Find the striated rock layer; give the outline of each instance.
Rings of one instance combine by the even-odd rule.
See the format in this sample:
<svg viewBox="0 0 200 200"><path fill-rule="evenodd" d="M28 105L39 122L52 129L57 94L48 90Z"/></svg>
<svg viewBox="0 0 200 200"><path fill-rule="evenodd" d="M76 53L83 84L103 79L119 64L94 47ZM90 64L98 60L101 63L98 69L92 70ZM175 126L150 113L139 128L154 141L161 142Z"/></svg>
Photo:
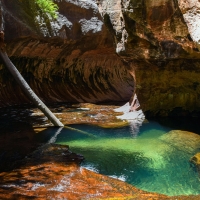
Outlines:
<svg viewBox="0 0 200 200"><path fill-rule="evenodd" d="M2 1L3 14L5 30L6 48L10 58L36 93L46 102L93 102L128 101L132 95L134 82L132 77L127 70L119 57L115 52L112 36L103 24L102 18L99 13L97 5L92 2L79 2L63 1L57 2L60 8L59 11L58 19L51 22L44 14L39 17L31 4L15 0L9 1ZM1 74L0 79L1 105L20 104L28 101L19 88L7 70L1 65L0 70Z"/></svg>
<svg viewBox="0 0 200 200"><path fill-rule="evenodd" d="M166 116L173 111L181 110L174 115L198 114L200 109L200 82L198 78L200 74L199 27L199 13L200 5L198 0L156 0L139 0L119 0L115 1L95 0L83 1L59 0L55 1L59 5L58 19L52 21L43 13L33 6L33 3L15 0L2 0L2 6L5 34L8 54L37 94L44 100L50 102L60 101L81 102L127 101L136 90L142 109L151 115L159 115ZM0 70L1 74L0 79L1 105L26 102L27 100L5 68L1 66Z"/></svg>

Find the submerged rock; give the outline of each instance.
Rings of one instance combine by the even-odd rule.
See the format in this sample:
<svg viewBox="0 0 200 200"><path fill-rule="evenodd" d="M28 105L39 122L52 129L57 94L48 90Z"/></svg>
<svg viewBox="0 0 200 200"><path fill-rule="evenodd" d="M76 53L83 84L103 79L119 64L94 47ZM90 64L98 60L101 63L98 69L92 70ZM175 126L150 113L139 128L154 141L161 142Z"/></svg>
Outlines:
<svg viewBox="0 0 200 200"><path fill-rule="evenodd" d="M172 148L176 148L182 151L189 152L187 153L192 153L197 149L200 147L200 135L198 135L194 133L186 131L177 130L173 130L164 135L159 138L160 139L164 142L169 144Z"/></svg>
<svg viewBox="0 0 200 200"><path fill-rule="evenodd" d="M133 87L134 83L133 78L129 73L122 61L116 54L113 45L113 39L103 22L103 18L98 11L98 7L95 1L56 1L59 7L58 18L54 20L49 19L43 15L35 15L39 11L31 3L23 1L9 0L11 1L3 0L1 5L5 23L5 39L7 46L7 51L8 55L38 96L40 96L44 101L51 102L101 102L110 101L128 101L132 94ZM0 76L0 83L1 97L0 106L17 103L18 105L29 101L15 82L12 77L1 63L0 69L2 76Z"/></svg>
<svg viewBox="0 0 200 200"><path fill-rule="evenodd" d="M200 165L200 153L198 153L194 155L190 160L190 161L196 165Z"/></svg>
<svg viewBox="0 0 200 200"><path fill-rule="evenodd" d="M51 162L55 162L72 163L81 163L84 159L84 157L82 155L71 152L68 145L50 144L46 144L40 147L29 156L26 160L27 163L36 163Z"/></svg>

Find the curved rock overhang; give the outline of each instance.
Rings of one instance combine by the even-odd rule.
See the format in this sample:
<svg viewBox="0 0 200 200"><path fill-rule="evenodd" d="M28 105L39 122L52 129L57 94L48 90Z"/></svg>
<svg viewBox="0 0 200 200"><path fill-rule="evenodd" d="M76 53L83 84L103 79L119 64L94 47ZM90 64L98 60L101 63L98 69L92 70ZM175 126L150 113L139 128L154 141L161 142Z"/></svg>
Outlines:
<svg viewBox="0 0 200 200"><path fill-rule="evenodd" d="M59 8L58 18L54 21L50 21L44 16L35 14L34 10L31 10L31 6L21 1L14 0L8 1L4 0L2 4L4 22L5 38L7 46L7 52L13 62L36 93L46 102L93 102L91 103L104 102L128 101L132 95L134 88L134 82L133 78L127 70L125 65L120 58L115 52L115 46L113 37L105 26L102 18L95 3L89 1L85 3L80 1L57 1ZM19 104L30 101L24 95L5 67L1 65L0 70L0 90L1 92L0 105L6 105Z"/></svg>
<svg viewBox="0 0 200 200"><path fill-rule="evenodd" d="M180 108L189 112L199 112L200 108L200 58L198 33L199 27L199 12L200 6L198 0L167 0L149 1L127 0L110 1L100 0L96 1L92 0L85 1L57 0L59 7L58 19L52 22L36 12L30 12L28 6L17 0L2 0L2 4L5 22L5 33L8 53L12 60L35 91L43 100L51 102L59 101L78 102L127 101L132 95L136 91L141 105L144 111L153 115L167 115L175 109ZM1 67L1 106L10 103L21 103L26 100L5 68Z"/></svg>

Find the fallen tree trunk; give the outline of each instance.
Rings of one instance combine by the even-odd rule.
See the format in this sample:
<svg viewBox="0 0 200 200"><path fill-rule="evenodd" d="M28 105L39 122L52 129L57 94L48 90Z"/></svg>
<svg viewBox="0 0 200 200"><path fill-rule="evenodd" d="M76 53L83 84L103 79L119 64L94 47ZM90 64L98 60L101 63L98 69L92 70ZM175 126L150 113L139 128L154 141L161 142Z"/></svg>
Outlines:
<svg viewBox="0 0 200 200"><path fill-rule="evenodd" d="M3 26L4 28L3 22L2 5L2 1L0 0L0 58L4 64L13 76L21 88L35 105L41 110L44 114L52 123L55 126L63 127L64 126L59 120L48 108L39 98L30 87L28 84L17 69L11 61L8 56L5 49L4 39L4 35Z"/></svg>
<svg viewBox="0 0 200 200"><path fill-rule="evenodd" d="M30 87L28 84L17 69L11 61L8 56L6 52L1 48L0 51L0 57L3 62L3 63L7 68L13 76L16 81L17 81L21 88L35 105L41 110L44 114L54 125L55 126L63 127L64 126L59 120L49 109L39 98Z"/></svg>

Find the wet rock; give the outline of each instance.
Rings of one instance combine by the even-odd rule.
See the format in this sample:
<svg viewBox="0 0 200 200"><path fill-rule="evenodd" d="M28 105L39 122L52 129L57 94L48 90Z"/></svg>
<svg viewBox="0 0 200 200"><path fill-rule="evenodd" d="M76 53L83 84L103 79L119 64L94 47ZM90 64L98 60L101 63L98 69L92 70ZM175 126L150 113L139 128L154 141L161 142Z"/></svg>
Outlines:
<svg viewBox="0 0 200 200"><path fill-rule="evenodd" d="M26 161L28 163L36 163L51 162L55 162L72 163L81 163L84 159L84 157L82 155L71 152L68 145L50 144L44 144L31 154L28 157Z"/></svg>
<svg viewBox="0 0 200 200"><path fill-rule="evenodd" d="M39 165L31 166L24 166L23 168L15 170L11 172L5 173L0 173L0 199L67 199L71 200L78 199L105 199L109 198L120 199L136 199L147 200L151 199L158 200L164 200L171 199L166 196L153 193L146 192L138 189L130 185L119 180L115 179L102 175L93 172L80 167L76 165L65 165L54 162L52 163L43 163Z"/></svg>
<svg viewBox="0 0 200 200"><path fill-rule="evenodd" d="M3 11L5 11L5 33L8 53L14 63L36 93L45 101L50 102L101 102L114 100L119 101L129 100L132 94L134 82L132 77L127 70L120 58L116 55L112 36L103 23L103 19L98 11L97 4L93 1L58 1L59 11L58 18L50 22L45 27L45 21L42 16L39 22L33 11L37 12L33 7L29 8L30 4L19 1L11 0L2 2ZM3 75L0 79L1 103L6 105L15 103L20 104L29 101L18 86L14 82L11 76L1 64L0 70L4 70ZM16 26L9 26L12 22ZM6 87L2 87L5 83Z"/></svg>
<svg viewBox="0 0 200 200"><path fill-rule="evenodd" d="M200 174L200 153L195 154L190 160L190 163L196 168L199 174Z"/></svg>
<svg viewBox="0 0 200 200"><path fill-rule="evenodd" d="M177 130L173 130L164 135L159 138L160 139L164 142L170 145L172 149L175 148L188 153L192 153L197 149L200 147L200 136L194 133L186 131Z"/></svg>

